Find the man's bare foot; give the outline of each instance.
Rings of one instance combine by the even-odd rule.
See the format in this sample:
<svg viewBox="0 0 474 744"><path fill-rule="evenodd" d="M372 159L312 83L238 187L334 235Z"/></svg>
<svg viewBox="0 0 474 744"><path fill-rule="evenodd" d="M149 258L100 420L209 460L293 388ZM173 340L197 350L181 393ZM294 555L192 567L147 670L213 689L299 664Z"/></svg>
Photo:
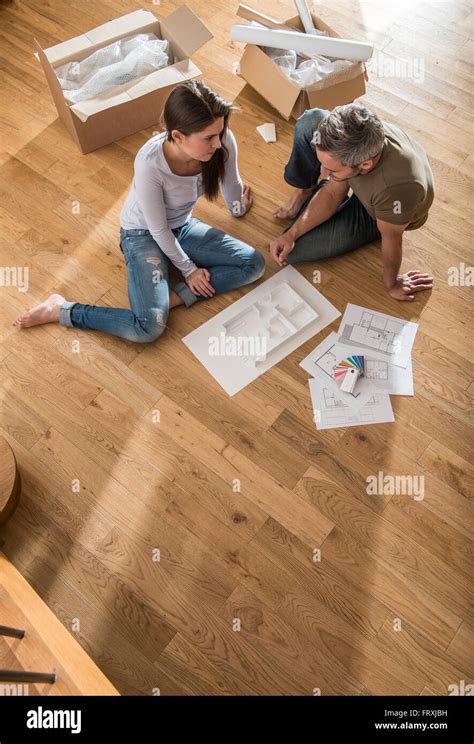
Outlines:
<svg viewBox="0 0 474 744"><path fill-rule="evenodd" d="M22 327L29 327L59 321L59 310L61 305L65 302L65 298L58 294L51 294L46 300L19 316L13 321L12 325Z"/></svg>
<svg viewBox="0 0 474 744"><path fill-rule="evenodd" d="M276 210L273 215L279 219L287 220L288 219L293 219L297 214L304 203L312 193L314 189L308 188L310 189L296 189L288 201Z"/></svg>

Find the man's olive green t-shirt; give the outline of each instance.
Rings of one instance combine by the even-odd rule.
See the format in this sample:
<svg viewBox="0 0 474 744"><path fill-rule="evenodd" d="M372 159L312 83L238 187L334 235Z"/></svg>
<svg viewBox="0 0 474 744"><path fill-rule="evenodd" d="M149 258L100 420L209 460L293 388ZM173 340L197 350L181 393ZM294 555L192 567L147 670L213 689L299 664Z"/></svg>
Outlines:
<svg viewBox="0 0 474 744"><path fill-rule="evenodd" d="M381 157L374 169L366 174L357 176L348 180L349 185L372 218L394 224L408 224L407 230L417 229L425 223L434 197L434 183L432 171L425 151L421 145L396 125L383 122L385 141Z"/></svg>

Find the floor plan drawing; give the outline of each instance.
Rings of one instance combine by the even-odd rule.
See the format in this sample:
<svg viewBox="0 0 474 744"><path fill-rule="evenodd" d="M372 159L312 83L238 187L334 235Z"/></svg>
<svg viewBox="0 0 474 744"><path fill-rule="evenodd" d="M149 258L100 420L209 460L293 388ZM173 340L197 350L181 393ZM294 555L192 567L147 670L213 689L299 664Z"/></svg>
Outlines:
<svg viewBox="0 0 474 744"><path fill-rule="evenodd" d="M338 338L338 343L355 349L364 348L371 350L373 356L401 367L406 367L411 355L412 348L418 325L412 322L390 316L358 306L352 304L348 304L341 322Z"/></svg>
<svg viewBox="0 0 474 744"><path fill-rule="evenodd" d="M366 359L365 364L365 373L368 379L387 380L389 375L389 371L388 363L382 360Z"/></svg>
<svg viewBox="0 0 474 744"><path fill-rule="evenodd" d="M275 350L286 340L292 337L318 317L318 313L302 298L288 282L282 282L247 308L238 313L231 319L222 324L222 330L226 337L232 337L239 340L240 348L244 349L243 339L255 340L258 336L259 344L247 344L247 353L243 355L246 364L255 365L265 361L268 354ZM248 353L255 349L255 353Z"/></svg>
<svg viewBox="0 0 474 744"><path fill-rule="evenodd" d="M336 366L338 362L338 360L333 350L335 345L333 345L325 351L319 356L315 356L313 360L313 364L320 370L330 378L332 379L333 373ZM335 333L333 339L335 342Z"/></svg>
<svg viewBox="0 0 474 744"><path fill-rule="evenodd" d="M365 403L363 407L358 412L354 412L349 406L338 398L333 391L323 388L322 393L324 404L321 413L321 421L324 425L343 426L358 423L376 423L376 406L380 404L381 399L379 394L375 395Z"/></svg>
<svg viewBox="0 0 474 744"><path fill-rule="evenodd" d="M403 322L391 320L377 314L369 312L363 312L359 324L355 323L352 327L348 326L350 340L361 342L366 346L393 354L400 349L401 343L401 335L403 331Z"/></svg>
<svg viewBox="0 0 474 744"><path fill-rule="evenodd" d="M300 362L300 366L313 376L319 376L326 384L333 379L333 373L338 361L335 351L335 346L337 339L336 333L332 332L310 354Z"/></svg>
<svg viewBox="0 0 474 744"><path fill-rule="evenodd" d="M340 400L333 391L326 388L315 379L310 379L309 383L316 427L318 430L387 422L394 422L394 417L389 395L384 393L376 393L356 412L349 406Z"/></svg>

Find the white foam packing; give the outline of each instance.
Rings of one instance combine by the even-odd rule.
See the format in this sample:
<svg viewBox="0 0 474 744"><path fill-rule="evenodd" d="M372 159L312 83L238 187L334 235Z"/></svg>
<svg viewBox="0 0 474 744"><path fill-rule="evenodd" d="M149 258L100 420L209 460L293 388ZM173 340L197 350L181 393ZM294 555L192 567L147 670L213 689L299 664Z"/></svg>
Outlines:
<svg viewBox="0 0 474 744"><path fill-rule="evenodd" d="M159 39L154 33L142 33L126 37L100 48L81 61L71 61L56 68L55 71L66 98L73 103L87 100L125 84L138 79L169 65L170 61L168 54L169 48L168 41Z"/></svg>

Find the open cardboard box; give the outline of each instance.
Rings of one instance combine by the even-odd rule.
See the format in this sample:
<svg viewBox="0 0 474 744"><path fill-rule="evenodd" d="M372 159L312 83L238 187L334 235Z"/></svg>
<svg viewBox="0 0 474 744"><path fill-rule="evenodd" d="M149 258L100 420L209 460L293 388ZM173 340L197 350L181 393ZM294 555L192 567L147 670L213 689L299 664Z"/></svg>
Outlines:
<svg viewBox="0 0 474 744"><path fill-rule="evenodd" d="M309 88L303 88L295 82L288 79L278 66L257 45L247 44L240 62L240 75L288 121L291 116L296 119L307 109L316 107L330 110L339 105L351 102L366 92L365 83L367 79L365 64L355 61L347 70L333 75ZM299 16L295 16L279 24L273 24L274 28L292 26L304 33L304 28ZM331 36L340 38L338 34L314 14L311 14L315 28L325 31ZM239 6L237 14L249 20L249 13Z"/></svg>
<svg viewBox="0 0 474 744"><path fill-rule="evenodd" d="M182 5L161 22L151 12L141 9L115 19L74 38L43 50L35 39L37 51L35 55L42 64L59 116L82 152L87 153L141 130L154 125L159 121L166 98L176 85L200 75L201 71L189 57L213 37L211 33L187 5ZM54 70L61 65L72 60L81 61L98 49L122 38L136 33L155 33L158 38L169 41L169 52L173 64L126 84L114 88L106 93L76 104L70 104L67 100Z"/></svg>

